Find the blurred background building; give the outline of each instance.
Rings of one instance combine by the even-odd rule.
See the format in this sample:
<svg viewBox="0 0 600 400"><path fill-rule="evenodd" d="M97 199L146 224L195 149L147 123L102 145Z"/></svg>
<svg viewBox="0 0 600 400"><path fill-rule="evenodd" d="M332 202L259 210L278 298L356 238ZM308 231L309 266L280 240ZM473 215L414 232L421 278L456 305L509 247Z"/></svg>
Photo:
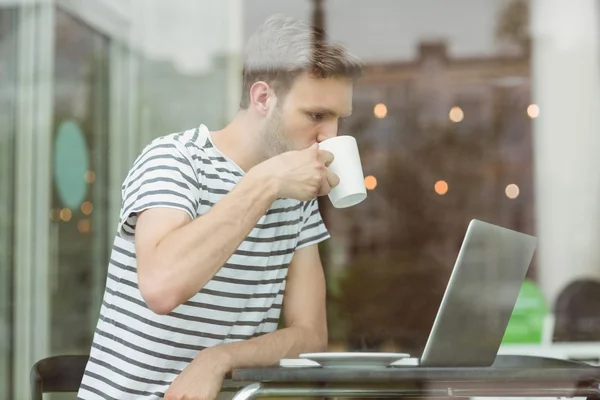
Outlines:
<svg viewBox="0 0 600 400"><path fill-rule="evenodd" d="M121 202L120 185L134 158L150 139L205 123L211 130L220 128L235 114L240 95L241 50L245 39L271 14L284 13L325 27L329 39L342 41L366 62L365 76L355 89L353 116L340 127L340 134L354 135L359 143L369 195L366 201L353 209L336 210L323 198L320 205L332 237L322 248L328 280L331 349L399 349L417 353L425 342L469 221L475 217L540 237L540 245L506 340L508 350L581 357L595 361L598 357L600 303L591 296L600 277L600 198L600 180L593 171L598 169L600 110L598 4L592 0L473 0L401 2L396 0L193 0L0 0L0 399L27 399L29 369L35 360L54 354L83 354L89 350L104 287L108 259ZM555 342L546 342L536 333L550 329ZM536 314L525 310L537 299Z"/></svg>

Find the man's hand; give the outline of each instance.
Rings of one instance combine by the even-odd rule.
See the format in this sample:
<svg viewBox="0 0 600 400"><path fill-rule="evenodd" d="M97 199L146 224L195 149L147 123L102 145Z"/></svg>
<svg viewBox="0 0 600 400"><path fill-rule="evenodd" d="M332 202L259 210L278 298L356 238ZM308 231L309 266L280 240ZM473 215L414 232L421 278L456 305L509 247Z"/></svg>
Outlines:
<svg viewBox="0 0 600 400"><path fill-rule="evenodd" d="M191 363L172 384L166 395L165 399L191 399L214 400L220 391L225 375L235 369L274 366L283 358L296 358L300 353L323 351L327 349L327 324L325 300L325 279L317 245L312 245L296 251L289 268L283 307L283 312L286 327L245 341L239 341L222 344L202 350Z"/></svg>
<svg viewBox="0 0 600 400"><path fill-rule="evenodd" d="M213 348L208 348L200 352L196 357L173 382L165 395L165 400L214 400L221 390L223 381L226 374L230 369L227 365L224 353L220 351L218 346Z"/></svg>
<svg viewBox="0 0 600 400"><path fill-rule="evenodd" d="M281 154L259 164L250 171L262 179L275 178L278 191L278 198L290 198L304 201L313 199L318 196L327 195L333 188L339 184L339 178L326 167L332 163L334 157L332 153L318 149L318 143L307 149L298 151L291 151Z"/></svg>

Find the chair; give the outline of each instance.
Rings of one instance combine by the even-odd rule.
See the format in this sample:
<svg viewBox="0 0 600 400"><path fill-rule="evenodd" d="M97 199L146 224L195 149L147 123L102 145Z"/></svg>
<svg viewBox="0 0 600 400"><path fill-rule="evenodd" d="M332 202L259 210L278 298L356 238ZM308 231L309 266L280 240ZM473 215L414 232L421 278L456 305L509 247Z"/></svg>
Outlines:
<svg viewBox="0 0 600 400"><path fill-rule="evenodd" d="M555 325L553 339L554 342L597 342L600 338L600 280L586 278L574 281L569 284L562 290L555 303Z"/></svg>
<svg viewBox="0 0 600 400"><path fill-rule="evenodd" d="M43 393L56 392L77 392L81 383L89 355L60 355L42 359L36 362L33 366L30 373L31 400L42 400Z"/></svg>

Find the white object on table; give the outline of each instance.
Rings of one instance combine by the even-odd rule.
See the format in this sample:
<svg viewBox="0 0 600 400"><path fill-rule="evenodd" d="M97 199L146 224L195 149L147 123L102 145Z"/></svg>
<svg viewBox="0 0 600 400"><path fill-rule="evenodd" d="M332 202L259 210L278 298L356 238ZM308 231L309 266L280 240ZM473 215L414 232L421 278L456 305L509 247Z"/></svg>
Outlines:
<svg viewBox="0 0 600 400"><path fill-rule="evenodd" d="M410 357L410 355L405 353L392 353L376 352L372 353L362 352L324 352L322 353L304 353L299 356L300 359L309 360L315 362L324 367L347 368L384 368L397 361Z"/></svg>

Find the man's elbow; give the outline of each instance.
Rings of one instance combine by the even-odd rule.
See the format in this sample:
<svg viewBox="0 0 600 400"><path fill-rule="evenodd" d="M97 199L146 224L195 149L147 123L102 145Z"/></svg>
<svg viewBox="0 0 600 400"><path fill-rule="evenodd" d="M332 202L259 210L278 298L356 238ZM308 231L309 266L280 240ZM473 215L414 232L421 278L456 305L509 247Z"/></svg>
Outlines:
<svg viewBox="0 0 600 400"><path fill-rule="evenodd" d="M173 302L170 302L163 299L159 299L154 297L148 296L145 297L142 295L147 306L151 311L158 315L166 315L173 311L176 307Z"/></svg>
<svg viewBox="0 0 600 400"><path fill-rule="evenodd" d="M177 294L176 296L177 291L170 288L165 284L164 280L156 279L139 275L138 284L141 296L149 309L156 314L161 315L166 315L173 311L180 303Z"/></svg>

